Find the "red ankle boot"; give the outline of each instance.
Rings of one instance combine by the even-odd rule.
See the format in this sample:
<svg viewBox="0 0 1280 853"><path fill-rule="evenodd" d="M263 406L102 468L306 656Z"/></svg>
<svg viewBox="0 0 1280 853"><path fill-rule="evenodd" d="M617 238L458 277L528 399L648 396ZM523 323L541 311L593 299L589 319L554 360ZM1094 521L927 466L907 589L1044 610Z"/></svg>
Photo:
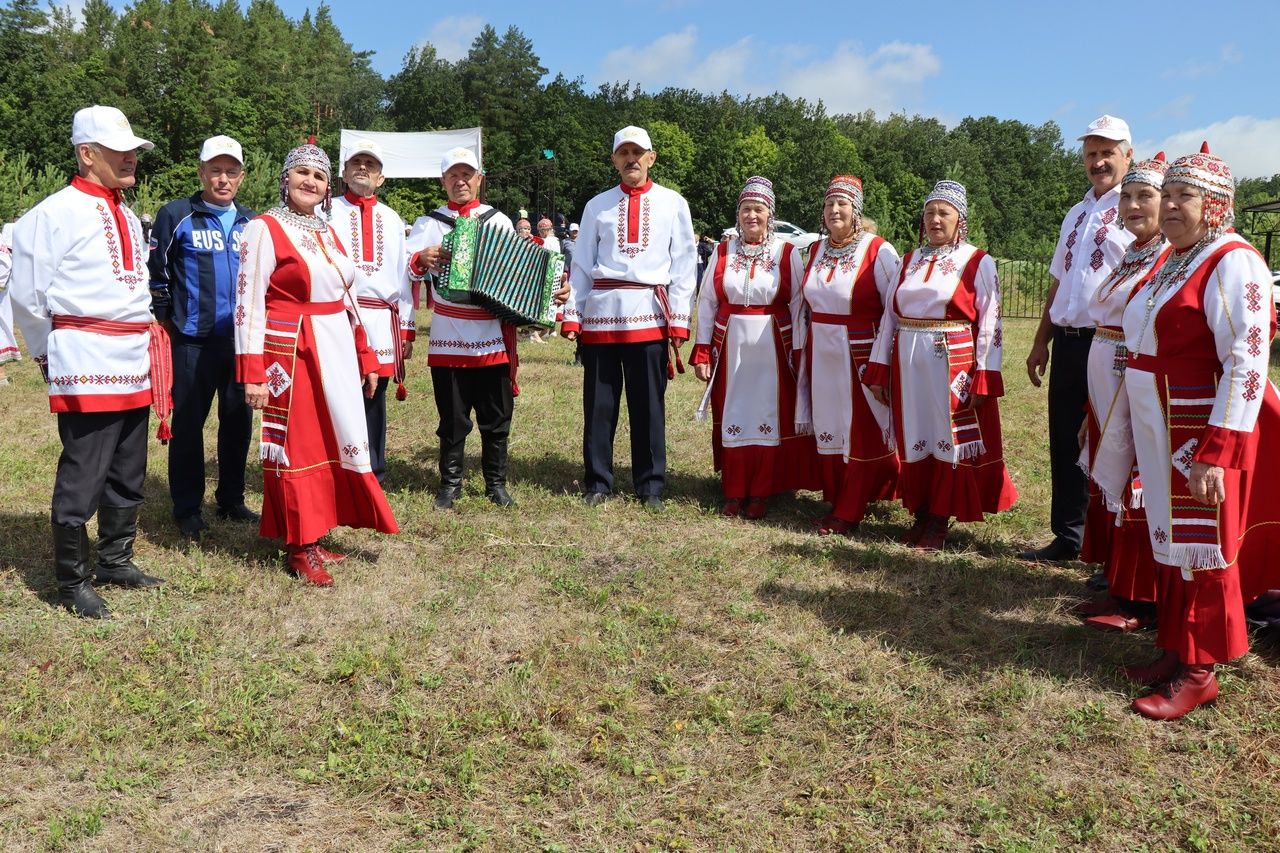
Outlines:
<svg viewBox="0 0 1280 853"><path fill-rule="evenodd" d="M1122 667L1122 672L1125 677L1136 684L1152 687L1168 681L1176 675L1180 665L1179 657L1175 652L1163 651L1161 657L1146 665L1131 665Z"/></svg>
<svg viewBox="0 0 1280 853"><path fill-rule="evenodd" d="M318 543L313 546L324 564L337 564L347 559L347 555L339 553L333 552L321 546Z"/></svg>
<svg viewBox="0 0 1280 853"><path fill-rule="evenodd" d="M745 517L750 520L760 520L766 517L768 509L768 499L757 497L755 498L750 498L745 511Z"/></svg>
<svg viewBox="0 0 1280 853"><path fill-rule="evenodd" d="M923 551L938 551L944 548L946 535L949 528L949 518L931 514L926 521L923 531L915 543L915 549Z"/></svg>
<svg viewBox="0 0 1280 853"><path fill-rule="evenodd" d="M897 541L902 544L912 547L917 545L926 528L929 516L927 513L922 510L915 517L913 524Z"/></svg>
<svg viewBox="0 0 1280 853"><path fill-rule="evenodd" d="M1213 665L1183 666L1171 681L1165 683L1149 694L1134 700L1131 707L1139 714L1150 719L1166 721L1180 718L1199 706L1213 702L1218 697L1218 687Z"/></svg>
<svg viewBox="0 0 1280 853"><path fill-rule="evenodd" d="M301 546L289 545L287 549L286 566L289 572L309 584L321 587L328 587L333 585L334 581L331 575L326 571L321 557L315 544Z"/></svg>
<svg viewBox="0 0 1280 853"><path fill-rule="evenodd" d="M722 506L719 512L720 516L731 518L739 516L742 510L742 503L740 498L728 498Z"/></svg>

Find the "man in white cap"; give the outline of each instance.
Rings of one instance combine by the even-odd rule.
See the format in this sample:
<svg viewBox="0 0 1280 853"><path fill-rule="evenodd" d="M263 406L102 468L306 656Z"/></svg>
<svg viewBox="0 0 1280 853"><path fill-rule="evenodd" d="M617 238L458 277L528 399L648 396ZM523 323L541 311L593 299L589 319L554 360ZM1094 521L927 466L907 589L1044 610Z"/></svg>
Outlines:
<svg viewBox="0 0 1280 853"><path fill-rule="evenodd" d="M11 285L16 319L33 358L45 374L63 446L53 488L51 515L58 603L79 616L109 619L109 610L90 584L94 574L99 582L138 587L153 586L163 582L140 571L132 562L138 508L142 501L147 457L148 407L156 396L163 414L165 402L164 354L152 342L150 293L140 221L122 202L121 191L134 185L138 149L152 149L154 144L135 135L122 112L112 107L92 106L75 113L71 138L79 169L69 186L46 198L15 225ZM98 518L97 569L92 568L86 524L96 512Z"/></svg>
<svg viewBox="0 0 1280 853"><path fill-rule="evenodd" d="M657 156L646 130L630 125L615 133L611 159L622 183L592 198L584 209L579 240L575 248L562 332L569 339L580 338L584 368L584 500L593 507L604 501L613 490L613 441L625 384L631 435L633 491L648 509L661 509L665 478L665 389L674 372L671 361L683 373L678 347L688 338L695 282L696 254L689 204L678 193L653 183L647 175Z"/></svg>
<svg viewBox="0 0 1280 853"><path fill-rule="evenodd" d="M215 493L219 518L256 523L260 516L245 505L246 464L251 441L252 410L246 402L243 385L236 383L234 316L243 227L257 214L234 200L245 177L243 149L237 140L221 134L204 141L197 173L202 187L198 193L165 204L158 212L151 232L148 264L156 316L169 324L174 370L173 438L169 446L168 478L173 517L182 535L196 542L207 527L201 511L205 490L204 426L215 396L218 401L218 483Z"/></svg>
<svg viewBox="0 0 1280 853"><path fill-rule="evenodd" d="M479 306L447 301L432 284L428 292L432 314L428 359L439 417L440 454L439 459L440 484L435 507L448 510L462 494L465 440L472 428L472 410L481 434L481 462L487 498L501 507L514 504L506 489L508 436L512 417L516 362L516 329ZM439 272L448 255L440 245L459 217L473 217L512 230L511 219L479 200L480 187L484 176L474 151L456 147L445 154L441 164L441 180L448 199L447 204L416 220L408 240L410 275L418 279Z"/></svg>
<svg viewBox="0 0 1280 853"><path fill-rule="evenodd" d="M346 156L341 170L346 193L334 199L330 219L338 239L357 268L356 289L361 316L368 335L368 343L379 359L379 377L374 396L364 399L372 469L380 484L384 481L386 469L386 391L390 380L397 384L396 398L405 400L405 366L412 353L415 330L415 316L408 267L404 222L394 210L377 199L377 190L384 182L382 150L375 140L360 139Z"/></svg>
<svg viewBox="0 0 1280 853"><path fill-rule="evenodd" d="M1019 553L1020 559L1049 562L1075 559L1080 555L1088 496L1087 478L1078 466L1079 446L1077 436L1088 400L1087 362L1095 329L1088 310L1099 286L1119 261L1132 237L1123 231L1118 215L1120 185L1132 158L1131 134L1126 121L1106 114L1093 121L1081 136L1083 164L1092 187L1064 218L1050 270L1052 283L1026 368L1032 384L1038 387L1050 360L1050 340L1053 364L1048 387L1049 439L1052 489L1050 526L1055 538L1045 547Z"/></svg>

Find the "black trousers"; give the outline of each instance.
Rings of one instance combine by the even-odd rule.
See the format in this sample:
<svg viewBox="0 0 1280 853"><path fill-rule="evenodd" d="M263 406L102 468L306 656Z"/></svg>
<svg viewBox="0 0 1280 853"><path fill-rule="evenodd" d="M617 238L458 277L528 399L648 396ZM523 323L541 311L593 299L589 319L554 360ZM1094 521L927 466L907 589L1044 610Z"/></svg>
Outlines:
<svg viewBox="0 0 1280 853"><path fill-rule="evenodd" d="M1088 500L1088 479L1078 465L1080 451L1077 436L1084 419L1088 396L1087 366L1093 335L1077 337L1068 335L1059 327L1055 326L1048 389L1049 442L1051 463L1051 529L1056 538L1063 539L1078 549L1082 545L1084 523Z"/></svg>
<svg viewBox="0 0 1280 853"><path fill-rule="evenodd" d="M463 442L472 429L471 412L475 412L475 422L482 435L505 439L509 434L513 410L513 401L508 364L472 368L432 367L431 371L434 395L439 415L438 436L444 449Z"/></svg>
<svg viewBox="0 0 1280 853"><path fill-rule="evenodd" d="M205 492L204 426L216 395L218 402L217 462L219 476L214 498L219 506L232 507L244 503L247 459L251 441L252 410L245 401L244 386L236 382L234 339L217 337L198 338L175 334L171 337L174 373L172 427L173 437L169 444L169 486L174 518L181 519L200 512Z"/></svg>
<svg viewBox="0 0 1280 853"><path fill-rule="evenodd" d="M387 424L386 405L386 392L391 377L379 377L373 397L364 399L370 456L372 470L381 485L385 477L386 465L386 428Z"/></svg>
<svg viewBox="0 0 1280 853"><path fill-rule="evenodd" d="M54 524L70 527L80 527L96 514L99 506L126 507L141 505L147 462L147 442L149 422L149 407L112 412L67 412L58 414L58 428L63 447L58 463L53 491L51 519Z"/></svg>
<svg viewBox="0 0 1280 853"><path fill-rule="evenodd" d="M624 386L631 434L632 477L635 494L641 497L663 494L665 482L665 396L670 349L666 340L648 342L615 344L584 344L580 350L585 370L584 385L584 428L583 449L586 491L609 493L613 488L613 448Z"/></svg>

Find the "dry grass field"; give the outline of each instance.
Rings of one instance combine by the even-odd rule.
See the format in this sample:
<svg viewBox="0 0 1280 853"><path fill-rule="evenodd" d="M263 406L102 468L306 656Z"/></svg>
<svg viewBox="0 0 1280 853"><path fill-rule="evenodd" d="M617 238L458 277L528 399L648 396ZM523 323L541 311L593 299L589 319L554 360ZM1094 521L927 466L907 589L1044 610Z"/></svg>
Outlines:
<svg viewBox="0 0 1280 853"><path fill-rule="evenodd" d="M1007 460L1022 496L1014 510L982 525L960 525L947 552L923 557L891 542L908 520L899 508L878 507L855 540L817 538L808 525L825 508L809 493L780 500L765 523L719 519L707 429L691 418L702 387L689 373L672 384L668 399L671 473L666 511L651 515L624 497L591 511L579 501L581 375L564 340L522 345L523 371L511 446L514 512L484 501L473 435L466 496L456 512L434 512L435 412L421 355L414 361L409 402L391 405L389 497L404 530L393 538L340 529L328 544L352 552L331 590L307 589L281 572L276 548L246 528L215 520L202 545L187 547L170 524L163 448L153 446L139 562L169 580L158 592L106 590L115 621L83 622L53 607L48 505L59 440L32 364L9 365L15 383L0 392L0 848L7 850L197 851L622 850L1280 850L1280 652L1273 638L1258 638L1253 653L1222 671L1220 703L1173 724L1151 724L1127 710L1134 692L1116 666L1153 655L1152 637L1089 632L1069 615L1089 569L1028 566L1010 558L1019 547L1044 541L1048 498L1044 398L1022 375L1032 325L1022 320L1007 325L1009 395L1003 402ZM618 435L620 484L629 484L626 426Z"/></svg>

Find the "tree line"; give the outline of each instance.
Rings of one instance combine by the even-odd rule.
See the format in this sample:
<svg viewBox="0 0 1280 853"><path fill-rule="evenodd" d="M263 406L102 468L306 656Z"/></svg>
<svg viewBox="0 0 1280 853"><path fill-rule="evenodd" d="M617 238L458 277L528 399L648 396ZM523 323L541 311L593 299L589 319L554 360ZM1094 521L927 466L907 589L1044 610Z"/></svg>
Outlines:
<svg viewBox="0 0 1280 853"><path fill-rule="evenodd" d="M156 149L139 158L139 183L130 202L142 213L195 190L199 143L214 133L228 133L243 142L248 163L240 200L260 210L275 204L279 164L287 150L312 135L334 156L341 128L407 131L483 126L488 201L505 210L555 208L573 219L590 197L617 180L607 157L612 133L628 123L648 128L659 156L652 176L687 197L699 231L715 234L733 222L737 194L748 175L763 174L776 184L779 217L817 231L822 193L833 173L852 173L864 179L867 213L900 249L915 244L922 198L938 178L959 179L969 190L971 240L1004 258L1046 259L1051 253L1062 215L1088 188L1075 146L1052 120L1040 125L988 117L967 117L950 129L933 117L828 113L822 104L780 94L748 98L671 87L653 94L624 81L589 88L581 78L549 77L530 40L514 26L501 33L486 26L460 61L447 61L429 44L410 50L397 73L386 80L371 68L370 54L345 40L324 3L293 21L271 0L252 0L244 10L236 0L137 0L117 14L105 0L86 0L81 17L58 7L46 12L37 0L11 0L0 12L0 219L9 220L63 184L75 165L68 131L74 110L94 102L119 106ZM437 182L389 180L381 196L408 220L443 201ZM1240 202L1257 201L1280 186L1280 175L1267 181L1243 182Z"/></svg>

